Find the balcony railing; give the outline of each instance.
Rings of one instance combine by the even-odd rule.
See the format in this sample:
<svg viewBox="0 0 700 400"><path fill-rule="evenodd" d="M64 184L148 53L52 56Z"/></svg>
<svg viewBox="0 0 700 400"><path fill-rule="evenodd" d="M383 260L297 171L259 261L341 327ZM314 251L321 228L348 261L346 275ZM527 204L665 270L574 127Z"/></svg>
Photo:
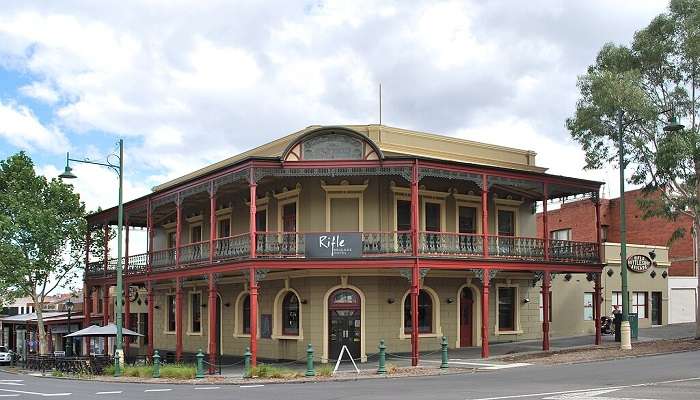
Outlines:
<svg viewBox="0 0 700 400"><path fill-rule="evenodd" d="M549 240L547 255L545 249L545 240L540 238L490 235L486 237L488 254L487 258L540 262L544 261L574 263L600 263L597 243L559 240ZM484 235L443 232L418 232L418 255L427 257L478 259L485 256ZM257 258L280 259L305 258L306 233L294 232L258 232L256 236L256 254ZM361 232L361 257L366 258L386 256L411 256L413 252L411 232L407 231L393 232ZM154 251L150 254L152 271L159 271L208 263L210 258L210 243L206 240L202 242L180 246L179 264L177 258L177 252L175 248ZM211 258L216 262L244 260L250 257L250 234L244 233L238 235L214 240L213 247L215 251ZM103 262L90 262L85 273L90 276L112 276L116 268L116 259L110 259L106 271ZM129 268L126 274L139 274L147 271L148 254L129 255Z"/></svg>

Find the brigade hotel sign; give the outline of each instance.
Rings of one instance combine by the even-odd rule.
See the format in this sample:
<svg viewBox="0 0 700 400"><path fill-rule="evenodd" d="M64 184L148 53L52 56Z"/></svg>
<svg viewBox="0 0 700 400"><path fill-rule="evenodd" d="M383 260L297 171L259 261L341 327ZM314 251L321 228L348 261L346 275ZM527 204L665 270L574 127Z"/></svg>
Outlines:
<svg viewBox="0 0 700 400"><path fill-rule="evenodd" d="M651 259L647 256L638 254L639 255L632 255L627 258L627 265L628 269L634 272L641 273L647 271L651 267L652 263Z"/></svg>
<svg viewBox="0 0 700 400"><path fill-rule="evenodd" d="M360 233L317 233L305 235L305 254L306 258L360 258L362 255L362 238Z"/></svg>

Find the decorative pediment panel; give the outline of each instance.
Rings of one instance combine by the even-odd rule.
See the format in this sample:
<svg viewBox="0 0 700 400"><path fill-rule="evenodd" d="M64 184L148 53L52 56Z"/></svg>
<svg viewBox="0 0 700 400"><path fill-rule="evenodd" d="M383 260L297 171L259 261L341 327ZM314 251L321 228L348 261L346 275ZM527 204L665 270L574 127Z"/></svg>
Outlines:
<svg viewBox="0 0 700 400"><path fill-rule="evenodd" d="M381 158L381 153L377 146L368 138L348 128L340 127L326 127L306 133L291 143L283 154L283 158L284 162L305 161L351 160L376 160Z"/></svg>

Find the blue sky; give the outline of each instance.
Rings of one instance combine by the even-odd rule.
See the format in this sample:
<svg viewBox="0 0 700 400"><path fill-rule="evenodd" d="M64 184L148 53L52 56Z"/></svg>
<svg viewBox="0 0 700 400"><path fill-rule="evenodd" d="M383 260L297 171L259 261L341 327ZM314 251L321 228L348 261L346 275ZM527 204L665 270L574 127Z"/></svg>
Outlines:
<svg viewBox="0 0 700 400"><path fill-rule="evenodd" d="M577 96L576 79L593 60L598 49L607 41L629 43L633 34L666 8L666 1L645 0L571 2L562 0L510 1L278 1L263 6L256 1L104 1L98 5L81 1L44 2L23 0L4 2L0 20L0 158L24 149L32 156L40 173L53 177L62 170L66 150L76 157L104 158L120 136L126 140L126 199L145 194L155 185L312 124L373 123L377 121L377 86L382 82L386 124L538 151L538 163L554 173L610 181L609 193L615 195L614 170L582 172L583 154L564 129L564 120L572 114ZM76 166L76 187L90 209L115 205L116 185L111 185L112 173L92 166Z"/></svg>

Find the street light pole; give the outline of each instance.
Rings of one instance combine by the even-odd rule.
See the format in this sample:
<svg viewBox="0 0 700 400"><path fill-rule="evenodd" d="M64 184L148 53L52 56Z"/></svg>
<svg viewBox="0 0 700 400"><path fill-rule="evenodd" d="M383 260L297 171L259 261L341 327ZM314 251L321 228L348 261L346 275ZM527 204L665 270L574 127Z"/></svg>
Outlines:
<svg viewBox="0 0 700 400"><path fill-rule="evenodd" d="M621 279L622 303L622 318L620 331L621 337L621 343L620 348L624 350L631 350L631 330L629 322L629 298L627 272L626 237L625 192L625 178L624 173L625 169L624 150L624 142L623 111L620 111L618 117L619 143L619 161L620 183L620 257Z"/></svg>
<svg viewBox="0 0 700 400"><path fill-rule="evenodd" d="M71 159L67 152L65 172L58 176L64 179L73 179L78 177L73 174L69 165L69 161L105 166L117 172L119 181L118 196L118 222L117 241L118 239L117 252L116 281L116 293L115 318L117 331L115 341L115 357L120 361L115 364L114 376L121 376L121 366L124 360L123 349L122 305L123 278L122 267L122 246L123 214L123 138L118 141L119 146L118 165L108 163L103 163L85 160ZM106 236L105 240L109 239Z"/></svg>

